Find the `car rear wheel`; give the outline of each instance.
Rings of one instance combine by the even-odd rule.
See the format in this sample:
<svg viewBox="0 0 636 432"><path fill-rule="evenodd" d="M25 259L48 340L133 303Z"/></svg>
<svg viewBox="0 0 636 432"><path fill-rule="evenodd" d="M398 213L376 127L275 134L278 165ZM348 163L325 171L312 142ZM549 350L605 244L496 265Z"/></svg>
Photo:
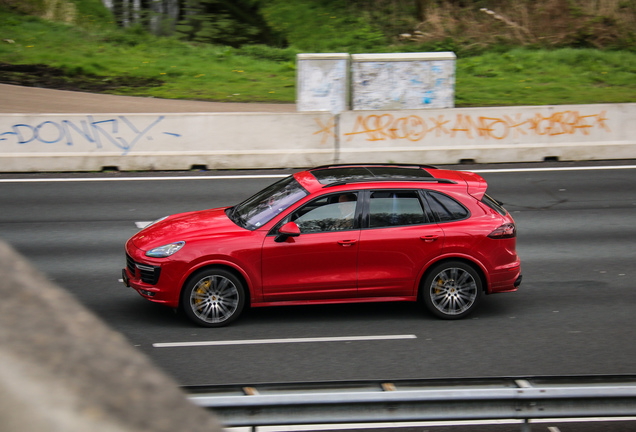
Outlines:
<svg viewBox="0 0 636 432"><path fill-rule="evenodd" d="M182 304L186 315L197 324L207 327L219 327L229 324L237 318L243 309L245 301L245 293L243 285L235 275L228 271L221 269L208 269L195 274L186 285L183 293Z"/></svg>
<svg viewBox="0 0 636 432"><path fill-rule="evenodd" d="M435 316L445 319L458 319L464 317L473 311L481 299L482 291L482 284L481 279L475 269L469 265L458 261L451 261L437 265L430 271L425 279L421 288L421 293L426 306Z"/></svg>

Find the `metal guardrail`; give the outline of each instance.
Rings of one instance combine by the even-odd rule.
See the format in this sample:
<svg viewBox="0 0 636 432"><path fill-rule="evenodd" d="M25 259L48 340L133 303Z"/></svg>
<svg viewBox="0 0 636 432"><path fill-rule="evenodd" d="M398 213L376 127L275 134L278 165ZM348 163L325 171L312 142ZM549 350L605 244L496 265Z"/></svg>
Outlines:
<svg viewBox="0 0 636 432"><path fill-rule="evenodd" d="M189 399L197 405L213 410L225 427L386 422L523 419L522 430L529 430L529 420L536 419L586 417L636 417L636 376L625 376L539 377L448 380L361 381L341 382L208 386L184 387Z"/></svg>

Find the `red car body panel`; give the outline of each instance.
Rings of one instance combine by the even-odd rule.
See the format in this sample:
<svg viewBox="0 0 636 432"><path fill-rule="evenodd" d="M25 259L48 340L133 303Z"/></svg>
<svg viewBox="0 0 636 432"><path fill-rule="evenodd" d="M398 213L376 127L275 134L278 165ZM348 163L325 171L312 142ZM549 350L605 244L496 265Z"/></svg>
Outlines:
<svg viewBox="0 0 636 432"><path fill-rule="evenodd" d="M431 183L412 181L352 182L325 188L309 170L294 174L294 179L308 192L306 196L284 210L268 222L255 229L242 228L230 219L227 208L198 211L171 216L137 233L125 245L128 263L124 271L125 281L147 299L176 308L180 303L180 294L188 279L199 270L216 266L230 269L242 278L249 293L249 304L254 307L287 304L339 303L396 300L417 301L419 286L428 269L443 260L456 259L471 263L482 276L486 293L516 291L520 278L520 262L516 252L516 238L491 238L487 235L506 223L515 223L509 214L502 215L480 201L486 192L486 182L476 173L432 169L428 172L436 179L446 179L447 183ZM373 191L383 190L434 191L442 193L463 204L469 213L469 217L459 220L380 228L358 227L342 231L309 233L280 240L274 230L291 214L318 197L354 190L361 197ZM155 259L146 255L149 250L175 242L186 242L182 249L170 256ZM159 274L157 283L143 282L142 273L151 267ZM358 200L358 206L366 205Z"/></svg>
<svg viewBox="0 0 636 432"><path fill-rule="evenodd" d="M436 224L384 228L363 230L361 235L358 271L359 284L358 291L358 297L390 297L401 296L413 297L417 295L418 276L421 272L424 263L431 262L442 253L444 238L442 229Z"/></svg>
<svg viewBox="0 0 636 432"><path fill-rule="evenodd" d="M357 296L357 263L359 230L302 235L277 244L272 236L267 237L263 245L263 266L262 273L264 301L271 302L298 300L338 299Z"/></svg>

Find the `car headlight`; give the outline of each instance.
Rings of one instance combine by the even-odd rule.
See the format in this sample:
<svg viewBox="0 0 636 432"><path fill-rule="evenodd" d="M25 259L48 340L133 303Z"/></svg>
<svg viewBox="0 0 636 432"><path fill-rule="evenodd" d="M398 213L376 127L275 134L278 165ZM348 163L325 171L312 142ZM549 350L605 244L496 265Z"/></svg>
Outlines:
<svg viewBox="0 0 636 432"><path fill-rule="evenodd" d="M146 252L146 256L150 257L159 258L168 257L172 255L181 249L185 245L185 241L179 241L158 247Z"/></svg>

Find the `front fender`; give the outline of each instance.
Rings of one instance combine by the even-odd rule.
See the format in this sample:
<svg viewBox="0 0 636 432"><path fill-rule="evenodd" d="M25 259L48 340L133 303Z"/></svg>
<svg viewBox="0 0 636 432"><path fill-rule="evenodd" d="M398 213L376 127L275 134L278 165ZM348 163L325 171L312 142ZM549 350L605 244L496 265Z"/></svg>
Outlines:
<svg viewBox="0 0 636 432"><path fill-rule="evenodd" d="M246 289L249 290L250 299L253 301L262 301L260 293L261 293L260 284L256 282L260 279L238 263L224 257L222 258L207 258L195 263L189 268L188 272L183 275L179 283L181 293L185 285L191 276L202 269L210 267L223 267L228 268L238 273L242 277L246 284Z"/></svg>

